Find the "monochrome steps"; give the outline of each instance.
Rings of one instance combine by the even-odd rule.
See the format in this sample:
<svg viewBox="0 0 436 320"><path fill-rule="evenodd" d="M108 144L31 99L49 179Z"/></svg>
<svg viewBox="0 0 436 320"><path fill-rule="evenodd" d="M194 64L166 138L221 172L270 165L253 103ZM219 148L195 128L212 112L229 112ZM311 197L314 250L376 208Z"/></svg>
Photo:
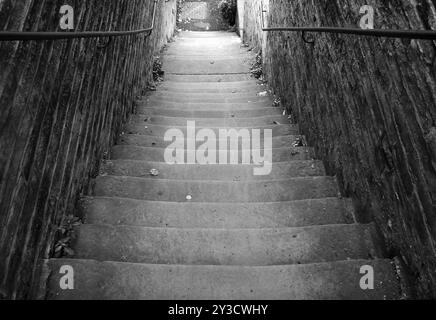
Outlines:
<svg viewBox="0 0 436 320"><path fill-rule="evenodd" d="M94 260L64 259L53 259L45 263L45 274L51 276L47 278L48 293L46 298L56 300L205 300L272 300L388 300L399 299L400 291L392 260L353 260L313 264L253 267L241 266L207 266L143 264L111 262L99 262ZM64 265L70 265L76 272L76 283L82 284L74 290L61 290L58 285L62 275L57 272ZM371 265L378 276L376 290L362 290L359 285L361 277L360 270L363 265Z"/></svg>
<svg viewBox="0 0 436 320"><path fill-rule="evenodd" d="M81 200L81 209L86 219L86 223L93 224L122 225L164 228L212 228L224 229L305 227L305 226L355 223L353 206L350 200L334 198L310 199L295 201L267 202L259 203L217 203L185 202L145 201L126 198L108 197L86 197Z"/></svg>
<svg viewBox="0 0 436 320"><path fill-rule="evenodd" d="M75 235L71 244L75 254L73 259L51 259L44 261L40 297L50 299L163 299L200 300L209 299L232 300L349 299L400 299L402 293L397 271L398 265L386 256L373 223L360 224L351 199L343 198L336 178L329 176L322 162L315 159L315 150L308 145L297 124L293 124L284 109L273 96L265 93L269 89L251 76L250 69L255 57L241 42L237 36L228 32L181 32L162 54L164 80L145 96L136 100L135 113L122 131L92 185L90 194L81 199L79 211L84 223L74 228ZM166 147L164 137L168 130L179 129L185 142L194 140L187 135L188 120L195 120L196 130L208 129L215 134L219 146L219 130L261 129L261 139L265 137L264 130L272 130L272 168L270 176L255 176L253 169L260 164L229 165L169 164L164 159ZM62 290L59 285L66 275L59 272L65 265L74 270L74 290ZM363 268L374 271L374 288L370 290L361 286ZM192 150L185 150L185 159Z"/></svg>
<svg viewBox="0 0 436 320"><path fill-rule="evenodd" d="M314 263L355 259L369 259L381 257L372 240L372 236L375 230L372 224L368 225L352 224L315 226L295 228L280 228L276 229L266 228L246 229L156 228L132 226L86 224L77 229L77 239L73 246L78 259L92 259L100 261L108 261L142 263L200 265L232 265L255 266L301 264Z"/></svg>
<svg viewBox="0 0 436 320"><path fill-rule="evenodd" d="M129 198L143 200L182 202L186 201L188 196L192 197L192 202L225 202L229 203L248 202L264 202L287 201L309 199L326 198L338 196L339 192L336 179L332 177L303 177L272 181L207 181L169 180L146 178L108 176L101 176L96 179L94 190L94 196Z"/></svg>
<svg viewBox="0 0 436 320"><path fill-rule="evenodd" d="M151 124L146 122L141 117L142 121L138 120L140 119L133 120L127 125L125 129L124 134L135 134L148 135L155 136L160 138L164 137L168 130L175 129L180 130L187 137L187 130L186 123L182 126L160 125ZM272 134L273 138L283 136L295 135L299 135L299 125L284 125L286 124L276 125L272 124L268 125L254 126L249 129L251 130L256 129L261 131L261 137L263 137L265 130L272 130ZM203 129L207 129L213 131L216 136L220 136L219 135L220 130L229 130L234 129L238 131L246 128L242 127L236 127L231 126L225 127L226 126L220 127L202 127L197 124L196 127L196 134Z"/></svg>
<svg viewBox="0 0 436 320"><path fill-rule="evenodd" d="M312 176L317 177L325 175L325 170L322 162L318 161L308 160L283 162L275 163L272 167L272 172L266 176L254 174L254 165L244 165L240 164L236 165L209 165L189 164L181 166L171 165L164 162L139 161L131 160L109 160L102 165L101 172L111 176L124 176L160 179L175 180L238 181L261 180L277 180L286 178L303 177ZM157 171L153 178L152 169Z"/></svg>
<svg viewBox="0 0 436 320"><path fill-rule="evenodd" d="M214 147L208 149L212 151L216 151L230 149L235 151L240 150L251 149L253 145L251 138L252 132L248 131L249 135L247 139L243 137L235 141L230 141L216 135L214 131L210 130L211 136L207 139L188 139L184 133L182 132L185 137L183 140L186 147L193 146L197 149L206 143ZM167 148L173 143L173 138L169 136L172 139L166 142L164 137L135 134L125 134L119 138L118 143L120 145L128 145L144 147ZM299 135L290 135L286 136L277 136L272 138L272 148L276 149L285 148L299 141L304 142L305 138ZM264 143L265 141L263 135L259 135L261 144L260 147L264 148ZM226 133L229 131L223 129Z"/></svg>

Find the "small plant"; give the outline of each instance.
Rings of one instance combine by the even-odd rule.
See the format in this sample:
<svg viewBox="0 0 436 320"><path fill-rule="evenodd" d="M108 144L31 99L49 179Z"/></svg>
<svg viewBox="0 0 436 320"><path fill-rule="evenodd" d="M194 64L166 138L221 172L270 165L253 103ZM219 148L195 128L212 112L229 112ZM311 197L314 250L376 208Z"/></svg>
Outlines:
<svg viewBox="0 0 436 320"><path fill-rule="evenodd" d="M261 79L263 75L263 63L262 52L259 52L256 56L255 61L252 66L251 69L251 74L257 79Z"/></svg>
<svg viewBox="0 0 436 320"><path fill-rule="evenodd" d="M159 82L163 81L164 72L162 68L163 68L163 66L162 62L158 56L156 56L154 57L153 70L153 78L154 82Z"/></svg>
<svg viewBox="0 0 436 320"><path fill-rule="evenodd" d="M65 257L69 258L74 256L74 251L71 247L71 242L76 236L75 232L75 228L80 226L82 223L81 219L72 215L68 215L64 220L61 226L57 230L55 237L56 237L55 245L53 251L53 258L61 258Z"/></svg>
<svg viewBox="0 0 436 320"><path fill-rule="evenodd" d="M231 25L229 26L234 26L236 23L237 5L236 0L222 0L218 5L218 6L223 18Z"/></svg>

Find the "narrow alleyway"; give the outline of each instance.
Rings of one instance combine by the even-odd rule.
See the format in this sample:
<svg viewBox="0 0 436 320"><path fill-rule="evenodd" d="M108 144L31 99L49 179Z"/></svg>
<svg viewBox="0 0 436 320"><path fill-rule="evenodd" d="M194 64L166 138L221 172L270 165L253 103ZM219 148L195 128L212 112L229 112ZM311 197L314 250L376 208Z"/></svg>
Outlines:
<svg viewBox="0 0 436 320"><path fill-rule="evenodd" d="M74 247L75 259L47 261L47 291L49 299L357 299L397 299L400 293L394 265L376 244L374 225L355 224L351 201L340 198L336 178L326 176L322 162L313 160L314 152L310 147L293 145L300 139L298 125L291 124L281 108L274 107L272 97L261 94L266 89L250 76L250 56L235 34L226 32L189 32L181 34L167 49L164 57L165 81L138 102L138 111L113 149L104 174L97 178L93 196L84 200L85 224L78 229ZM187 121L195 121L197 130L210 128L219 137L219 129L271 129L273 133L272 174L256 176L253 172L254 164L225 165L169 164L165 161L165 151L170 143L164 141L164 135L171 129L180 129L189 140ZM62 290L59 286L61 266L73 266L75 275L75 290ZM361 290L362 266L373 266L376 280L374 290Z"/></svg>

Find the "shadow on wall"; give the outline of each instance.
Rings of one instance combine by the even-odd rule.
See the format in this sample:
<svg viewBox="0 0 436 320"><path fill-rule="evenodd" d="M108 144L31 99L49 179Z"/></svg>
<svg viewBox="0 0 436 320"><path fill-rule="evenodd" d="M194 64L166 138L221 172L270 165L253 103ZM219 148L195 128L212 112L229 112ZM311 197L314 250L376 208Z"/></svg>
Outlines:
<svg viewBox="0 0 436 320"><path fill-rule="evenodd" d="M148 39L143 35L115 38L103 48L97 38L66 41L44 41L0 42L0 126L2 130L0 137L0 210L0 299L23 299L32 297L32 287L35 291L38 286L38 262L53 256L56 247L54 242L64 222L77 213L74 206L80 194L87 193L91 178L98 174L98 164L116 139L128 116L133 110L136 96L142 94L152 77L153 57L173 34L176 21L176 0L158 2L155 29ZM130 30L141 29L152 18L154 1L134 0L102 1L84 0L73 1L77 30ZM26 30L59 31L59 17L60 1L0 1L0 30L15 31Z"/></svg>
<svg viewBox="0 0 436 320"><path fill-rule="evenodd" d="M178 19L178 28L183 30L196 31L213 31L228 30L236 24L236 0L211 0L195 1L179 0Z"/></svg>
<svg viewBox="0 0 436 320"><path fill-rule="evenodd" d="M261 28L261 0L245 1L244 24L244 40L251 45L264 48L264 70L271 85L300 125L310 144L316 147L317 156L324 160L329 173L338 177L343 195L353 198L362 223L374 219L383 236L391 256L401 256L414 276L418 298L436 298L436 148L436 84L435 45L430 41L407 41L398 39L370 38L343 35L315 34L315 44L306 44L299 33L285 32L262 33ZM360 0L285 1L279 0L264 1L269 3L269 12L265 15L270 27L297 26L357 27L360 19L359 8L367 3ZM432 2L423 0L390 1L374 0L372 4L376 13L376 29L436 29L436 8Z"/></svg>

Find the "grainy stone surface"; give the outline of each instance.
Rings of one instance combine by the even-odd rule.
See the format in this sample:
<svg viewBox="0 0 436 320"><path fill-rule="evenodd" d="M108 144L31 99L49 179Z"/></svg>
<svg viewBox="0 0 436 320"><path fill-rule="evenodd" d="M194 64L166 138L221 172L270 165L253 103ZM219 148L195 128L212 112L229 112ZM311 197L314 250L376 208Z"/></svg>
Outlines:
<svg viewBox="0 0 436 320"><path fill-rule="evenodd" d="M244 40L259 49L263 47L265 71L270 84L299 123L310 144L316 147L317 156L324 160L329 173L337 175L344 195L352 197L355 201L359 218L363 221L375 220L392 255L400 255L409 267L419 297L436 297L436 253L435 249L436 229L435 198L436 194L435 137L436 110L435 103L436 96L434 56L436 52L434 42L322 34L314 34L315 45L305 44L299 33L284 32L262 33L260 27L260 0L245 1ZM360 0L338 0L302 1L264 0L269 9L266 19L269 26L312 26L357 27L360 19L359 8L369 2ZM374 0L369 3L376 9L376 29L436 29L435 2L428 0Z"/></svg>
<svg viewBox="0 0 436 320"><path fill-rule="evenodd" d="M126 119L133 109L135 97L143 93L151 76L153 57L172 35L175 26L176 0L159 1L155 30L150 37L138 36L115 38L104 48L99 48L99 39L47 41L5 42L0 43L0 255L0 293L5 298L30 298L37 272L37 260L48 257L56 229L65 215L73 212L75 200L82 192L86 192L90 177L95 176L98 162L114 141ZM76 31L107 30L130 30L148 27L151 23L153 2L139 0L70 1L74 5ZM6 0L0 2L0 30L17 31L59 31L59 9L64 1L22 1Z"/></svg>

